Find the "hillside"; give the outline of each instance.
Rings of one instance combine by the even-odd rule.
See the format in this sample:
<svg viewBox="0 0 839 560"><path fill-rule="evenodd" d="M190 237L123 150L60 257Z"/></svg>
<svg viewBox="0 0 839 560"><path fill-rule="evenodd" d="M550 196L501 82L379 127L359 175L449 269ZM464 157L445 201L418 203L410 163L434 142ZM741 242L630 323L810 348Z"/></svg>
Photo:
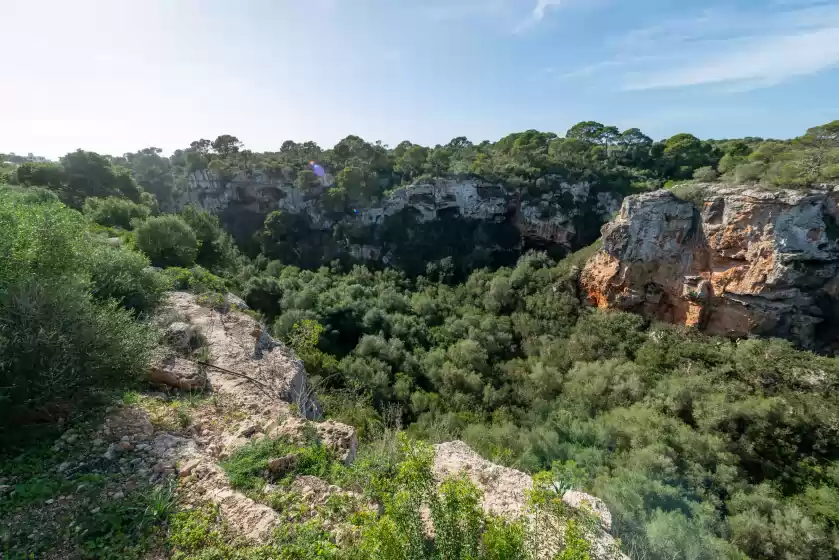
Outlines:
<svg viewBox="0 0 839 560"><path fill-rule="evenodd" d="M596 559L839 558L839 359L835 358L836 194L836 123L813 128L798 139L702 141L686 133L660 142L595 123L580 123L563 137L530 131L479 145L460 139L431 149L404 143L392 149L351 136L331 149L286 142L278 152L252 154L232 135L199 142L166 158L154 148L115 158L78 150L55 162L6 158L0 201L0 548L8 558L111 558Z"/></svg>

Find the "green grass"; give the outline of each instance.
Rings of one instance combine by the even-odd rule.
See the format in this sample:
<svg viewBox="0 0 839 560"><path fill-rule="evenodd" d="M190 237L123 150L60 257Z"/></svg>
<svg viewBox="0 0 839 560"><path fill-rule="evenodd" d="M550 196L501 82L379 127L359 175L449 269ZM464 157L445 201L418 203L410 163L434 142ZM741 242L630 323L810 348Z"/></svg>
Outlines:
<svg viewBox="0 0 839 560"><path fill-rule="evenodd" d="M245 490L257 490L263 487L266 481L262 474L268 469L268 459L281 457L294 453L299 455L298 466L285 478L298 474L310 475L325 478L330 477L330 472L340 467L332 453L325 447L317 442L307 446L301 447L292 444L285 439L264 439L260 441L251 442L235 451L229 458L221 463L233 487Z"/></svg>

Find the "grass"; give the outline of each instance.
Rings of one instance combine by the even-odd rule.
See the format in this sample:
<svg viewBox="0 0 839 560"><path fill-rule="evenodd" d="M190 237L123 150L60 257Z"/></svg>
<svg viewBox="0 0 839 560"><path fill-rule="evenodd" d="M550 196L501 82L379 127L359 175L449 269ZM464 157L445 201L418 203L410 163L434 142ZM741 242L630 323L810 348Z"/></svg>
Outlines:
<svg viewBox="0 0 839 560"><path fill-rule="evenodd" d="M316 442L311 445L301 447L293 444L284 438L274 439L267 438L259 441L253 441L235 451L229 458L221 463L233 487L244 490L258 491L267 483L264 474L268 468L268 459L277 458L292 454L297 454L299 458L296 468L284 477L288 482L296 473L328 478L333 470L341 468L334 456L326 447Z"/></svg>

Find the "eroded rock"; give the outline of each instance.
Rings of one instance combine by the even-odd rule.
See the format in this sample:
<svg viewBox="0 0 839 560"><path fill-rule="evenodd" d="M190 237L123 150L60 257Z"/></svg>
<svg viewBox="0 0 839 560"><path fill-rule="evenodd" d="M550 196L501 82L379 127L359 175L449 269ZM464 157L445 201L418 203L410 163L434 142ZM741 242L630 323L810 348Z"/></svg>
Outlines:
<svg viewBox="0 0 839 560"><path fill-rule="evenodd" d="M590 302L598 306L634 311L659 320L702 328L710 334L743 337L753 334L784 337L810 348L836 341L839 286L835 279L839 273L839 233L837 227L839 192L828 187L803 191L767 191L754 188L709 186L698 207L666 190L626 197L617 218L602 228L603 249L587 262L579 281Z"/></svg>
<svg viewBox="0 0 839 560"><path fill-rule="evenodd" d="M150 377L150 382L184 390L204 390L207 386L208 380L206 372L199 364L177 357L170 357L152 366Z"/></svg>

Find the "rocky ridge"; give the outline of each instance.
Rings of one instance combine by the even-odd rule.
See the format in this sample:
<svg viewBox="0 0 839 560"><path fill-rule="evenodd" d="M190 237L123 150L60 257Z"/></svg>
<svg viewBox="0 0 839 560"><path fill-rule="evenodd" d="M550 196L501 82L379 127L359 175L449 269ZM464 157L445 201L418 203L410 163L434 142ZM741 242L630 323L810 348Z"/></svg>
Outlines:
<svg viewBox="0 0 839 560"><path fill-rule="evenodd" d="M227 181L209 171L194 171L188 178L187 187L174 202L172 210L179 210L189 204L220 216L222 222L238 239L248 238L261 228L265 217L272 211L280 210L306 217L313 229L330 232L340 224L354 228L370 228L375 231L397 215L410 215L412 222L422 224L449 217L495 224L508 224L518 231L522 245L555 247L567 252L588 243L593 233L590 223L602 224L618 207L621 198L615 193L601 191L586 183L570 184L561 182L559 188L535 198L522 197L521 193L508 192L502 186L477 179L435 179L400 188L367 207L359 207L351 214L330 212L323 207L319 198L328 188L326 181L319 187L303 191L282 178L273 178L262 172L238 172ZM393 249L374 235L372 243L345 242L340 249L359 259L388 263Z"/></svg>
<svg viewBox="0 0 839 560"><path fill-rule="evenodd" d="M839 190L827 185L803 191L783 190L775 191L752 187L693 185L688 201L667 190L626 197L616 218L602 228L603 248L584 265L579 284L590 302L599 307L629 310L666 322L695 326L711 334L735 337L758 335L785 337L809 349L835 343L839 297Z"/></svg>
<svg viewBox="0 0 839 560"><path fill-rule="evenodd" d="M167 479L181 478L181 499L197 507L207 503L216 504L229 527L242 537L258 542L267 539L275 528L287 521L277 511L232 488L224 471L216 463L250 441L281 437L302 443L308 430L314 429L319 439L349 465L355 460L358 444L353 427L332 421L312 422L300 416L299 411L309 410L313 419L319 414L317 403L307 387L305 372L291 351L272 339L266 344L262 333L254 337L256 320L237 310L215 310L202 306L198 296L178 292L170 294L163 321L171 321L166 338L176 343L195 338L206 341L214 365L189 374L190 379L202 379L202 389L220 400L212 407L196 409L187 428L174 431L161 426L154 406L138 404L114 409L105 420L99 436L107 447L102 459L118 463L125 472L148 477L152 483L164 484ZM529 475L485 461L461 441L436 446L433 470L438 484L449 476L465 473L483 493L484 510L511 518L528 516L527 497L534 484ZM586 534L592 543L592 558L599 560L625 559L609 533L612 518L602 502L582 492L567 492L562 498L570 507L590 512L598 520ZM309 504L311 512L335 495L354 500L374 513L378 505L368 503L359 495L312 476L297 475L289 488ZM194 364L190 359L163 359L158 365L152 379L165 389L181 387L178 370ZM542 517L540 557L549 558L561 547L565 521L551 518L549 526ZM280 477L297 458L293 455L269 460L269 467ZM159 395L147 397L153 405Z"/></svg>

